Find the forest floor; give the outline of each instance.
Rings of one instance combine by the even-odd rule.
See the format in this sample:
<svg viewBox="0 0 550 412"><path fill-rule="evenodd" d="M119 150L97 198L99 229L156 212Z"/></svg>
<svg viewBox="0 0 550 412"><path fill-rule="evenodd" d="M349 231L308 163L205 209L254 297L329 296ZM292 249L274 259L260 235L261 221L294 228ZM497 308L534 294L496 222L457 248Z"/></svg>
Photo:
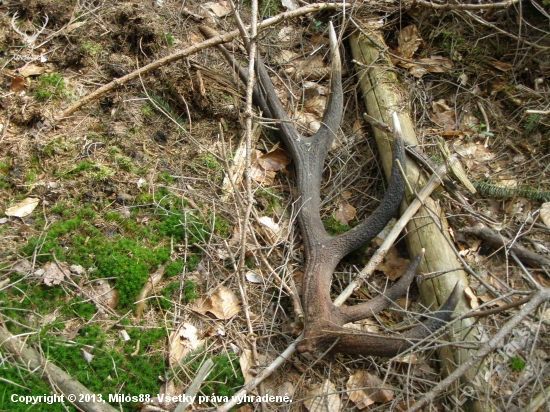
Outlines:
<svg viewBox="0 0 550 412"><path fill-rule="evenodd" d="M216 408L278 356L302 333L288 290L300 295L304 248L295 221L293 164L268 124L258 122L251 159L252 192L238 180L235 193L227 177L243 175L235 165L244 133L245 88L215 47L203 49L116 87L62 119L54 118L100 87L171 54L205 40L198 27L206 24L223 34L237 28L229 1L80 1L30 0L0 2L0 328L16 336L118 410L174 410L177 403L143 397L184 394L206 359L213 359L214 369L202 383L197 398L187 409ZM412 115L422 151L436 163L443 161L435 140L442 136L478 191L472 195L458 184L472 208L492 230L544 257L550 250L550 39L550 6L546 0L516 1L505 7L443 9L388 0L300 15L261 30L258 45L283 104L305 134L319 127L326 101L328 83L328 22L332 20L340 37L344 71L345 117L323 172L321 216L330 235L345 232L369 216L382 199L386 186L371 125L363 119L364 107L356 80L362 66L353 62L347 39L356 26L376 22L384 35ZM337 411L348 410L404 411L445 377L430 341L405 358L338 356L327 360L296 353L253 393L286 396L292 401L238 404L239 410ZM550 308L542 305L537 313L525 318L496 350L484 358L484 385L471 396L482 400L484 410L550 410ZM503 307L502 294L515 301L538 286L550 287L548 268L519 266L505 248L495 249L461 230L469 224L468 213L443 191L434 195L444 210L456 250L479 279L471 278L466 292L473 306ZM27 411L30 405L13 401L12 394L31 396L59 393L53 377L34 373L0 343L0 411ZM371 332L407 327L426 311L419 302L416 286L400 302L405 311L386 311L362 327ZM350 299L353 304L377 295L409 257L401 239L386 262ZM337 297L380 245L375 242L344 259L333 278L332 293ZM474 331L480 347L520 309L506 306L501 312L479 318ZM462 410L465 399L449 389L436 397L424 411ZM295 1L260 1L260 21L286 11ZM245 67L247 55L239 37L226 45ZM69 402L40 405L39 411L77 410ZM250 225L243 224L248 194L254 198ZM250 1L236 5L245 23L250 21ZM136 399L115 399L108 394L137 395ZM542 399L541 409L528 406L534 398Z"/></svg>

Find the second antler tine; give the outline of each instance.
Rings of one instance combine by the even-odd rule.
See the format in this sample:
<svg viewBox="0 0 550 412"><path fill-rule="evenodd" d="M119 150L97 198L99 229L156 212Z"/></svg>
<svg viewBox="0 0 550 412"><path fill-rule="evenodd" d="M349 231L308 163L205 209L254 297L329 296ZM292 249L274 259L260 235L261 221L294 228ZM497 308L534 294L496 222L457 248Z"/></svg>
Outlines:
<svg viewBox="0 0 550 412"><path fill-rule="evenodd" d="M399 163L405 171L406 170L404 144L402 138L398 136L394 139L393 158L393 165L389 185L385 195L382 201L371 215L357 226L351 230L340 235L333 241L337 243L343 257L375 238L384 228L398 210L404 195L404 191L405 183L399 167Z"/></svg>
<svg viewBox="0 0 550 412"><path fill-rule="evenodd" d="M351 306L346 306L340 307L345 323L361 320L375 315L389 306L398 298L405 295L411 284L424 255L423 249L410 264L406 271L397 282L382 294L364 303Z"/></svg>

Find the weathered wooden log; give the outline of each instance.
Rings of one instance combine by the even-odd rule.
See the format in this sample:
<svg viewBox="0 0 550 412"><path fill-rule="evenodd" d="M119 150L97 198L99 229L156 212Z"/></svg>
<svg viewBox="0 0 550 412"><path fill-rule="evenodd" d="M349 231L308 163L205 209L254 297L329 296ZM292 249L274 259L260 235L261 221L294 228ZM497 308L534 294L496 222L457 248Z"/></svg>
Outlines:
<svg viewBox="0 0 550 412"><path fill-rule="evenodd" d="M397 111L405 141L412 145L419 145L408 109L408 102L390 62L386 56L380 53L380 47L387 48L380 32L365 27L361 32L357 31L350 37L350 41L353 58L360 63L358 70L358 78L368 115L386 124L392 125L392 113ZM437 308L446 300L457 283L468 284L467 278L449 243L448 228L444 214L436 201L429 198L408 225L406 240L410 255L414 256L425 248L425 256L420 266L420 272L433 274L442 273L442 275L423 281L419 286L422 302L428 308ZM439 348L438 353L444 374L448 374L472 355L472 350L448 347ZM377 128L373 128L386 176L390 176L393 159L391 154L392 136ZM471 332L472 319L465 319L455 325L449 337L450 341L477 341L475 334ZM406 170L408 181L417 186L415 190L419 191L426 181L419 168L413 160L407 159ZM463 378L463 382L486 382L477 366L470 368ZM471 308L463 295L454 311L462 314ZM414 193L407 192L400 210L404 210L414 198ZM472 408L478 409L477 402L472 402Z"/></svg>

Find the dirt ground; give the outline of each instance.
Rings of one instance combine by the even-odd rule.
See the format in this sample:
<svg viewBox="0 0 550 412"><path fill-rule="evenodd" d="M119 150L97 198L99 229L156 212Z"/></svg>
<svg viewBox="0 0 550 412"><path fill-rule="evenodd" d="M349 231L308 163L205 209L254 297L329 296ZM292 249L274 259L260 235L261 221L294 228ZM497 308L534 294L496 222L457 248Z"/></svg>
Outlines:
<svg viewBox="0 0 550 412"><path fill-rule="evenodd" d="M245 124L245 87L216 47L206 48L115 87L61 119L57 116L97 89L160 59L206 40L198 27L205 24L223 34L238 28L228 1L81 1L29 0L0 2L0 327L18 338L119 411L175 410L178 401L165 401L157 394L184 395L207 359L214 365L187 410L219 407L294 342L304 328L294 309L301 292L303 245L296 223L294 165L270 123L254 115L255 139L251 152L251 186L248 192L240 165ZM435 7L441 3L395 2L390 0L304 14L261 29L258 38L259 55L267 64L278 95L301 133L311 134L320 126L329 88L328 22L332 20L340 36L344 73L344 119L323 171L321 215L330 234L344 233L372 214L387 189L372 128L363 116L365 110L357 78L363 67L353 60L347 39L354 29L377 22L405 96L423 154L437 164L444 160L436 142L442 137L476 189L475 195L456 183L467 202L467 209L443 189L434 195L449 221L451 242L472 273L466 292L473 308L495 309L493 314L475 319L476 348L481 347L521 309L513 304L539 287L550 288L549 268L531 264L522 267L509 252L512 242L500 248L463 230L476 219L498 234L548 260L550 237L549 111L550 107L550 6L546 0L515 1L483 7ZM349 410L404 411L444 379L433 342L428 342L407 356L389 359L339 355L329 360L296 353L252 394L287 397L291 402L245 402L234 410L340 411ZM528 316L483 361L482 384L460 389L451 385L425 407L425 411L464 410L478 400L478 410L550 411L549 337L550 308L544 305ZM0 343L0 411L23 411L30 407L12 397L60 393L54 375L34 372ZM371 333L406 329L426 313L415 286L399 303L404 310L387 311L354 327ZM409 254L401 238L385 262L348 301L348 305L374 297L399 276ZM331 294L336 297L367 262L381 242L373 242L343 260L334 275ZM260 21L308 2L260 1ZM225 45L246 68L247 49L238 37ZM40 411L78 410L68 403L40 404ZM235 5L245 23L250 22L250 1ZM247 199L254 200L249 219L245 222Z"/></svg>

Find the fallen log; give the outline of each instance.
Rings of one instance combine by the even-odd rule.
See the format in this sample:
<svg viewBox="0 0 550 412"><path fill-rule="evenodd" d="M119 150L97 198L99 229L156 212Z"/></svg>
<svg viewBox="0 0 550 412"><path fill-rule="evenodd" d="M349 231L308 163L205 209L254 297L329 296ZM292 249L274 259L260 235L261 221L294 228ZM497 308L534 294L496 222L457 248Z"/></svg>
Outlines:
<svg viewBox="0 0 550 412"><path fill-rule="evenodd" d="M421 298L424 305L429 308L439 307L448 297L455 286L460 281L465 287L469 282L451 246L447 232L448 226L444 214L435 200L428 198L407 227L406 243L411 257L416 255L424 248L426 252L420 267L421 273L443 274L423 281L419 286ZM406 109L408 105L390 61L380 50L386 48L382 34L378 30L362 27L350 36L350 42L353 58L360 63L358 70L359 83L367 110L369 116L385 124L392 124L392 112L397 112L405 141L412 145L418 145L413 123ZM461 364L471 357L474 351L462 348L454 348L448 346L438 349L438 354L444 375L449 375ZM391 154L392 136L374 126L374 134L381 157L385 174L389 179L393 159ZM478 341L471 332L472 319L464 319L454 325L449 337L451 341ZM406 159L407 180L418 186L414 191L419 191L427 181L414 161ZM483 375L484 371L477 362L463 375L463 382L485 382ZM465 313L471 308L462 293L456 309L456 313ZM408 189L400 210L404 211L415 197ZM477 410L481 410L478 402L472 402L472 407Z"/></svg>

